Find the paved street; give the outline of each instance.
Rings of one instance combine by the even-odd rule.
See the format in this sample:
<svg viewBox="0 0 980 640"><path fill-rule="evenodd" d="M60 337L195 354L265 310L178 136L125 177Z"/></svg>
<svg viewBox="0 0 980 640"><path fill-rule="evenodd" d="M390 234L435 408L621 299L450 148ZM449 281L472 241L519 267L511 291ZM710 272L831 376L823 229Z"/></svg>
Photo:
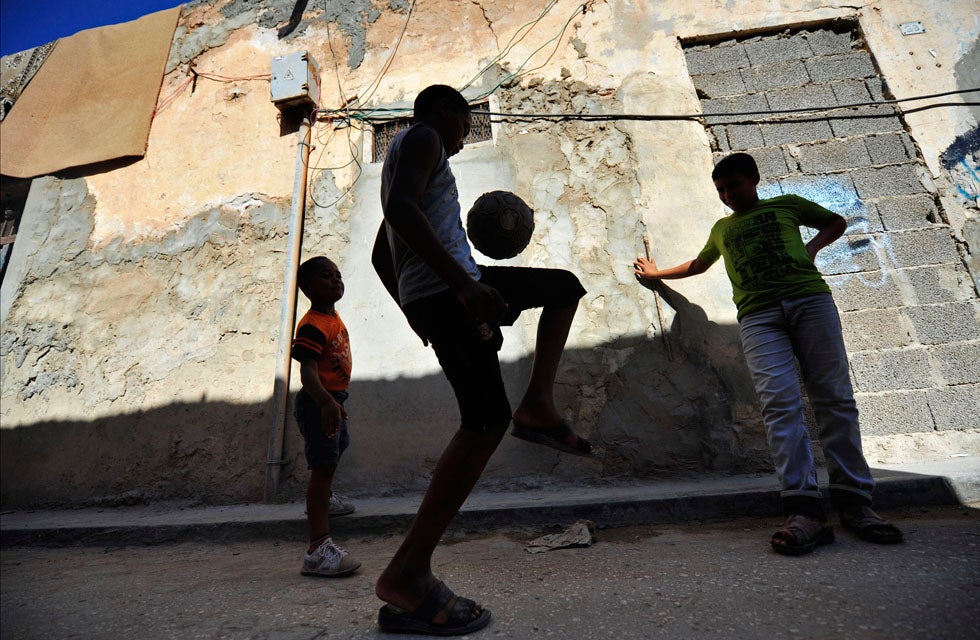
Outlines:
<svg viewBox="0 0 980 640"><path fill-rule="evenodd" d="M917 507L890 511L887 515L906 530L907 543L883 548L861 542L838 526L838 542L798 559L771 554L766 540L779 522L776 518L752 518L721 523L645 526L598 530L594 546L529 554L523 549L529 541L551 530L528 528L481 532L454 532L435 556L435 571L460 593L480 599L493 613L492 625L471 637L491 639L569 638L770 639L774 638L973 639L980 624L980 512L963 507ZM2 633L4 640L27 638L236 638L281 639L389 637L377 632L373 583L401 536L361 535L340 541L365 563L359 574L335 581L300 577L301 539L112 547L5 547L2 551Z"/></svg>

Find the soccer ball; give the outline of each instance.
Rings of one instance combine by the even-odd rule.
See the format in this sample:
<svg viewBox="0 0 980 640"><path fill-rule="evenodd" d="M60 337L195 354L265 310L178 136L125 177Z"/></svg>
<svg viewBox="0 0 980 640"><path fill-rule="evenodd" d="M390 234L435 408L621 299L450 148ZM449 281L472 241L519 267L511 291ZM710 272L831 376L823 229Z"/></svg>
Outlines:
<svg viewBox="0 0 980 640"><path fill-rule="evenodd" d="M492 259L507 259L517 255L528 245L534 228L533 211L518 195L505 191L492 191L482 194L474 203L467 215L467 234L476 249Z"/></svg>

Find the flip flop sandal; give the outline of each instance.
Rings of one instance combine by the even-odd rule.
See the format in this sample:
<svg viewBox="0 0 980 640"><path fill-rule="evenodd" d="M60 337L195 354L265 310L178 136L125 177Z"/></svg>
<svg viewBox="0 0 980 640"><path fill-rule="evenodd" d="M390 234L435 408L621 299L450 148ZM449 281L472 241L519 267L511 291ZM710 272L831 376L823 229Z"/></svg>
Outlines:
<svg viewBox="0 0 980 640"><path fill-rule="evenodd" d="M473 600L456 596L442 581L432 588L415 611L409 612L388 603L379 609L378 623L382 631L389 633L414 634L441 636L465 635L481 629L489 624L491 617L490 610L483 608L475 618L473 615L478 606ZM455 601L449 612L445 623L434 623L434 619L455 596Z"/></svg>
<svg viewBox="0 0 980 640"><path fill-rule="evenodd" d="M878 544L894 544L901 543L904 539L903 533L895 526L885 521L869 507L861 506L862 507L840 510L840 522L845 528L854 533L863 540Z"/></svg>
<svg viewBox="0 0 980 640"><path fill-rule="evenodd" d="M795 513L788 518L783 528L772 536L770 543L774 551L782 555L793 556L805 555L813 551L816 547L832 543L835 539L833 528L822 523L817 520Z"/></svg>
<svg viewBox="0 0 980 640"><path fill-rule="evenodd" d="M588 440L577 435L577 445L573 447L563 441L574 432L566 421L562 420L558 426L541 430L528 428L515 421L511 435L517 438L538 444L544 445L562 452L584 457L592 457L592 447Z"/></svg>

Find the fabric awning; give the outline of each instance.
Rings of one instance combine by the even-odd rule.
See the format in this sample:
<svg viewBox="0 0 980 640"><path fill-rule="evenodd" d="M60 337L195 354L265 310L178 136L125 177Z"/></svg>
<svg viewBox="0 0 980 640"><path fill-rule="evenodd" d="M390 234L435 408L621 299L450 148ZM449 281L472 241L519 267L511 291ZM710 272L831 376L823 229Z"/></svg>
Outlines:
<svg viewBox="0 0 980 640"><path fill-rule="evenodd" d="M54 173L62 169L115 159L144 155L152 119L180 10L176 7L148 15L131 22L86 30L61 39L0 124L0 173L14 177L27 178Z"/></svg>

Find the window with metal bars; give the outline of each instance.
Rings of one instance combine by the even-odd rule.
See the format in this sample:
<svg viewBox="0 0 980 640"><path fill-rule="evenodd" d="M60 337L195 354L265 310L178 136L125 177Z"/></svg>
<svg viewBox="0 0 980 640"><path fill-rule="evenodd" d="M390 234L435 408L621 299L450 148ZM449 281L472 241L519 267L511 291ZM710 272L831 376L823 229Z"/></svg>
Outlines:
<svg viewBox="0 0 980 640"><path fill-rule="evenodd" d="M413 120L409 117L382 121L372 122L373 131L372 162L382 162L390 144L397 133L411 126ZM469 144L482 141L492 140L491 122L488 113L471 113L471 128L469 134L463 144ZM477 103L471 104L471 110L489 112L489 100Z"/></svg>

